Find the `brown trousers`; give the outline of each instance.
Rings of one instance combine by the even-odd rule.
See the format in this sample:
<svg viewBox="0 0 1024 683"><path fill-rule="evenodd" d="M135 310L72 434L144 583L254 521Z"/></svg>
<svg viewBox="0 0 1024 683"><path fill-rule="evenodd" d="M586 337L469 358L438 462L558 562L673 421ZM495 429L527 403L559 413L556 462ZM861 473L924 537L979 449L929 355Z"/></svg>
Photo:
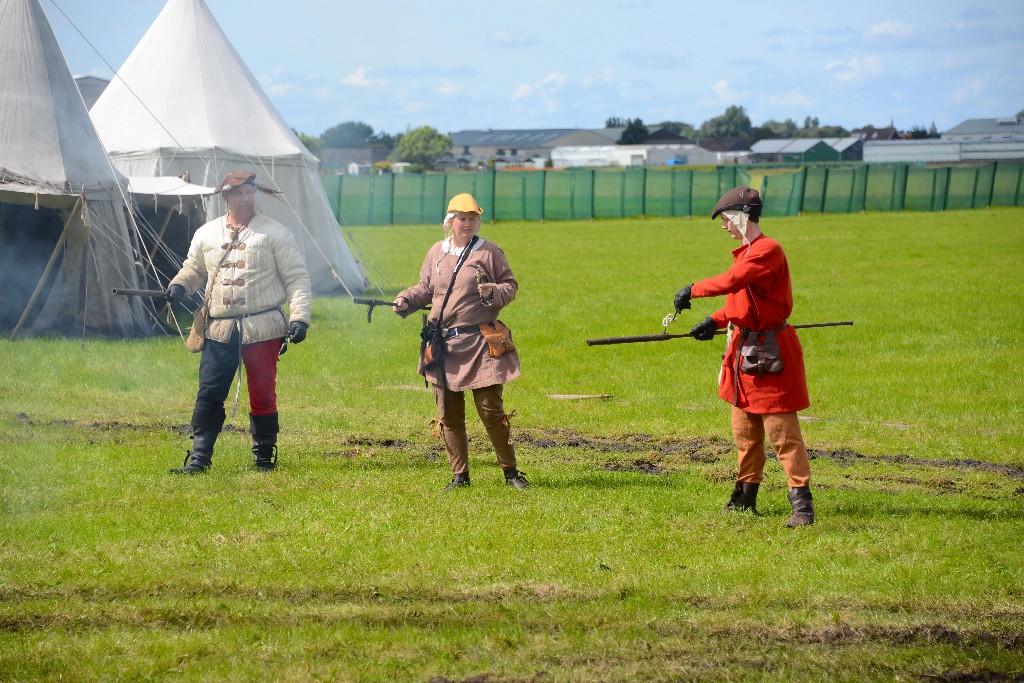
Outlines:
<svg viewBox="0 0 1024 683"><path fill-rule="evenodd" d="M809 461L796 412L762 415L749 413L733 406L731 418L733 436L738 452L738 471L737 482L758 483L762 481L765 462L765 439L766 433L786 474L790 488L808 486L810 482Z"/></svg>
<svg viewBox="0 0 1024 683"><path fill-rule="evenodd" d="M468 473L468 440L466 428L465 401L464 392L451 391L433 383L433 391L438 411L438 420L445 445L449 463L453 474ZM499 464L504 470L516 466L515 450L510 438L509 416L504 411L502 396L503 385L498 384L472 390L477 412L488 434L496 453Z"/></svg>

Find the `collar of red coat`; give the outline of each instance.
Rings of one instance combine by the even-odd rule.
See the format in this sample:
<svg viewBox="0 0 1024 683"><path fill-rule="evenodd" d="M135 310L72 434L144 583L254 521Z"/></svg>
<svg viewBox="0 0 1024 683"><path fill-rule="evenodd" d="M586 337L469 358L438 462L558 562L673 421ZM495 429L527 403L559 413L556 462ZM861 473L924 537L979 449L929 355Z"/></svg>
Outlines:
<svg viewBox="0 0 1024 683"><path fill-rule="evenodd" d="M734 256L738 256L752 245L765 236L762 232L750 242L742 245L731 251Z"/></svg>

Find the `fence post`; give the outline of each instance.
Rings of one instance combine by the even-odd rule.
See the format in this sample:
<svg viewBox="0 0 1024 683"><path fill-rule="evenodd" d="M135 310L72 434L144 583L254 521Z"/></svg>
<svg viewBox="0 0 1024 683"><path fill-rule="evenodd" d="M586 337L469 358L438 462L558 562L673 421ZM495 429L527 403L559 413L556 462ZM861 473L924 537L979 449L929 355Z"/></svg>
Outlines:
<svg viewBox="0 0 1024 683"><path fill-rule="evenodd" d="M570 173L569 204L570 214L571 219L576 219L576 207L575 209L577 171L571 171L572 170L566 172Z"/></svg>
<svg viewBox="0 0 1024 683"><path fill-rule="evenodd" d="M496 209L497 207L497 201L496 184L497 172L495 168L490 171L491 177L491 194L493 211L492 212L492 223L497 221L498 218Z"/></svg>
<svg viewBox="0 0 1024 683"><path fill-rule="evenodd" d="M1024 163L1018 163L1018 178L1017 183L1015 189L1014 202L1014 206L1020 206L1021 193L1021 189L1022 179L1024 179Z"/></svg>
<svg viewBox="0 0 1024 683"><path fill-rule="evenodd" d="M691 170L692 171L688 171L689 179L688 202L688 217L693 217L693 185L695 172Z"/></svg>
<svg viewBox="0 0 1024 683"><path fill-rule="evenodd" d="M342 182L345 176L341 175L338 175L338 215L336 216L338 220L338 224L341 224L342 220L341 219L343 213L341 209L341 203L345 196L342 192L341 189Z"/></svg>
<svg viewBox="0 0 1024 683"><path fill-rule="evenodd" d="M592 222L595 219L596 207L596 170L590 170L591 180L590 196L591 200L590 213L590 218Z"/></svg>
<svg viewBox="0 0 1024 683"><path fill-rule="evenodd" d="M641 218L646 219L646 206L647 184L648 169L645 165L642 170L643 179L642 180L641 207Z"/></svg>
<svg viewBox="0 0 1024 683"><path fill-rule="evenodd" d="M541 222L544 223L546 218L546 187L547 169L542 169L541 196Z"/></svg>
<svg viewBox="0 0 1024 683"><path fill-rule="evenodd" d="M909 172L910 168L908 163L902 167L903 173L903 178L902 189L900 197L900 211L903 212L906 210L906 201L907 189L909 181Z"/></svg>
<svg viewBox="0 0 1024 683"><path fill-rule="evenodd" d="M942 209L943 211L947 210L948 204L949 189L951 182L951 169L947 167L945 175L945 181L943 185Z"/></svg>
<svg viewBox="0 0 1024 683"><path fill-rule="evenodd" d="M985 206L987 208L991 208L995 185L995 180L997 168L997 162L993 162L987 166L990 168L990 178L985 191L987 192L987 200Z"/></svg>
<svg viewBox="0 0 1024 683"><path fill-rule="evenodd" d="M807 176L808 172L806 166L801 166L801 177L799 195L797 206L797 215L802 215L804 207L806 192Z"/></svg>
<svg viewBox="0 0 1024 683"><path fill-rule="evenodd" d="M864 167L864 183L861 201L862 201L862 213L866 212L867 204L868 189L870 178L870 164L866 164Z"/></svg>
<svg viewBox="0 0 1024 683"><path fill-rule="evenodd" d="M625 215L625 202L627 171L625 170L621 172L620 185L620 214L619 218L623 218Z"/></svg>
<svg viewBox="0 0 1024 683"><path fill-rule="evenodd" d="M375 203L374 200L377 189L377 183L376 176L371 176L369 186L369 196L367 210L367 223L370 225L374 225L373 219L373 215Z"/></svg>
<svg viewBox="0 0 1024 683"><path fill-rule="evenodd" d="M975 171L973 184L971 201L970 206L972 209L976 207L978 186L980 178L980 165L979 167L975 167Z"/></svg>

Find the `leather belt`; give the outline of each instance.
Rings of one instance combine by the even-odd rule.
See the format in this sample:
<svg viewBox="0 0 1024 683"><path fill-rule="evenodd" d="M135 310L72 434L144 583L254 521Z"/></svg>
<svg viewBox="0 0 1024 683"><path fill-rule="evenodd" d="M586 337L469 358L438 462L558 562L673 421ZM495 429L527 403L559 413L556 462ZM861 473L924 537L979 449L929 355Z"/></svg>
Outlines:
<svg viewBox="0 0 1024 683"><path fill-rule="evenodd" d="M745 335L753 331L747 328L743 328L732 323L729 323L730 327L735 330L739 331ZM788 322L784 322L779 326L771 330L772 332L777 334L788 326ZM764 330L758 330L755 332L761 332Z"/></svg>
<svg viewBox="0 0 1024 683"><path fill-rule="evenodd" d="M210 318L214 320L236 320L261 315L273 311L281 311L280 306L278 306L251 313L236 315L238 316L211 316Z"/></svg>
<svg viewBox="0 0 1024 683"><path fill-rule="evenodd" d="M470 326L454 327L444 329L443 332L445 338L453 338L460 335L473 334L479 334L479 325L468 325Z"/></svg>

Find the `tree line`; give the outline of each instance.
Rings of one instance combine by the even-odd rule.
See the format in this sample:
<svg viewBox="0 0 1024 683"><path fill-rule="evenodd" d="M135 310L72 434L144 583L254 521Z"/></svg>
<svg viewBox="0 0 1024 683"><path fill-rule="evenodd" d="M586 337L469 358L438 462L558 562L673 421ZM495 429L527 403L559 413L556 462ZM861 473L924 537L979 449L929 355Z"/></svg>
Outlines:
<svg viewBox="0 0 1024 683"><path fill-rule="evenodd" d="M783 121L769 120L755 127L742 106L732 105L723 114L704 121L698 128L686 122L667 120L647 126L641 119L610 117L605 121L605 128L623 128L618 144L642 144L647 140L652 130L665 129L692 141L732 139L741 139L750 144L762 139L793 138L844 137L851 133L839 125L822 125L817 117L806 116L802 126L788 118ZM375 132L372 126L362 122L348 121L331 127L317 137L295 131L299 138L311 153L320 158L324 149L350 148L368 148L387 152L388 164L395 162L406 162L431 170L437 160L450 154L452 145L452 135L442 133L430 126L423 126L392 135L384 132ZM933 135L922 126L915 126L904 135L910 138L927 138Z"/></svg>

